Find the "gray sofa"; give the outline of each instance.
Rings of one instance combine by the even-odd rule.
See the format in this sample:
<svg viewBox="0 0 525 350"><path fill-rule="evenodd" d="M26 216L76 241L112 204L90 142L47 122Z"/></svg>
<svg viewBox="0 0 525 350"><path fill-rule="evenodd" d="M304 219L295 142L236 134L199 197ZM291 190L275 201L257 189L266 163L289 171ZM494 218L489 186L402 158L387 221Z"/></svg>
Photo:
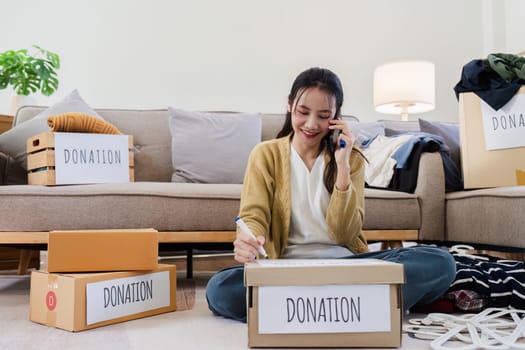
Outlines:
<svg viewBox="0 0 525 350"><path fill-rule="evenodd" d="M514 252L522 252L525 247L525 186L509 186L493 188L475 189L452 191L445 194L443 198L445 205L445 230L439 239L448 245L459 243L469 244L480 249ZM397 132L410 131L408 132L419 131L420 124L416 121L407 122L387 121L382 121L386 127ZM460 154L458 138L456 152Z"/></svg>
<svg viewBox="0 0 525 350"><path fill-rule="evenodd" d="M159 238L161 245L184 244L190 248L199 244L231 244L235 233L234 219L238 213L241 184L171 183L172 170L171 153L171 136L168 125L168 110L132 110L98 109L99 114L126 134L133 135L135 147L135 183L52 186L39 186L23 184L0 186L0 207L4 208L0 217L0 244L33 245L45 246L47 231L56 230L141 228L151 227L161 231ZM398 242L402 240L445 240L445 200L443 172L440 155L432 153L424 153L420 162L418 183L414 193L408 193L366 188L366 212L364 224L365 236L371 241ZM262 141L275 137L284 120L284 115L262 114ZM41 112L45 107L23 107L17 113L14 120L14 128ZM6 164L5 159L0 164Z"/></svg>

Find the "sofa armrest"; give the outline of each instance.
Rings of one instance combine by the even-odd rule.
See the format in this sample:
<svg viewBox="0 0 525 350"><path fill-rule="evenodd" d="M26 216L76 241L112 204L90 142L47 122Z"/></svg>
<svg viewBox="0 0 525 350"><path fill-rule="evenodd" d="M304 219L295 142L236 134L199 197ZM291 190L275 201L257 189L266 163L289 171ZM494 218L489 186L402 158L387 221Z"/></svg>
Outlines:
<svg viewBox="0 0 525 350"><path fill-rule="evenodd" d="M426 152L421 155L419 166L417 184L414 192L418 197L421 213L421 225L419 233L419 240L432 240L443 241L445 238L445 181L443 165L441 156L439 152L430 153Z"/></svg>
<svg viewBox="0 0 525 350"><path fill-rule="evenodd" d="M27 171L18 164L9 156L1 151L0 152L0 185L18 185L27 184Z"/></svg>
<svg viewBox="0 0 525 350"><path fill-rule="evenodd" d="M1 152L0 153L0 185L2 185L6 184L7 178L8 162L9 160L7 155Z"/></svg>

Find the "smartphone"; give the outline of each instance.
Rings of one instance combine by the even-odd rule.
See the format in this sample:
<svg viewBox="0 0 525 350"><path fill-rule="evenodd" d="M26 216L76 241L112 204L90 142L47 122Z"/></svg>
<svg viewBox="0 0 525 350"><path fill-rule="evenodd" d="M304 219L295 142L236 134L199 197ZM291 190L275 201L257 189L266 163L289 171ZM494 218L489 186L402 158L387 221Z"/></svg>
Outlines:
<svg viewBox="0 0 525 350"><path fill-rule="evenodd" d="M342 131L339 129L334 129L336 130L332 130L332 142L335 147L336 147L339 136L340 135Z"/></svg>
<svg viewBox="0 0 525 350"><path fill-rule="evenodd" d="M342 130L338 129L332 131L332 143L335 149L337 148L339 135L341 134ZM343 148L346 146L346 142L343 140L342 139L339 143L339 147L342 148Z"/></svg>

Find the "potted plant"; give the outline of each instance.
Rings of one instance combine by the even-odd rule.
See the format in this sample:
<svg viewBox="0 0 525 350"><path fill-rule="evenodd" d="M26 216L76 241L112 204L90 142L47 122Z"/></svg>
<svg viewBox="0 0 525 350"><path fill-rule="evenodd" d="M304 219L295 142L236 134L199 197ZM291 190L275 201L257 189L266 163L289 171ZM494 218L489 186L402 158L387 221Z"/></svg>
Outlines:
<svg viewBox="0 0 525 350"><path fill-rule="evenodd" d="M11 86L16 94L28 96L33 93L40 91L43 95L48 96L52 94L57 90L59 82L58 81L56 70L60 68L60 60L57 54L43 49L36 45L32 45L37 51L33 54L29 54L25 48L17 51L10 50L0 53L0 90Z"/></svg>

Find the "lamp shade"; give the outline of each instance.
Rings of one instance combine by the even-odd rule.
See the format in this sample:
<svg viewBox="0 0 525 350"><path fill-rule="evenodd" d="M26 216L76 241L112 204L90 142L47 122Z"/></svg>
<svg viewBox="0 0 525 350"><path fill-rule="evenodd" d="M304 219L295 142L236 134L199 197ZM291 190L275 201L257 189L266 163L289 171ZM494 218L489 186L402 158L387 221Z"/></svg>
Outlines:
<svg viewBox="0 0 525 350"><path fill-rule="evenodd" d="M433 63L425 61L401 61L384 64L377 67L374 72L374 104L375 110L381 113L394 114L402 115L404 120L407 120L407 114L426 112L435 109L435 67Z"/></svg>

